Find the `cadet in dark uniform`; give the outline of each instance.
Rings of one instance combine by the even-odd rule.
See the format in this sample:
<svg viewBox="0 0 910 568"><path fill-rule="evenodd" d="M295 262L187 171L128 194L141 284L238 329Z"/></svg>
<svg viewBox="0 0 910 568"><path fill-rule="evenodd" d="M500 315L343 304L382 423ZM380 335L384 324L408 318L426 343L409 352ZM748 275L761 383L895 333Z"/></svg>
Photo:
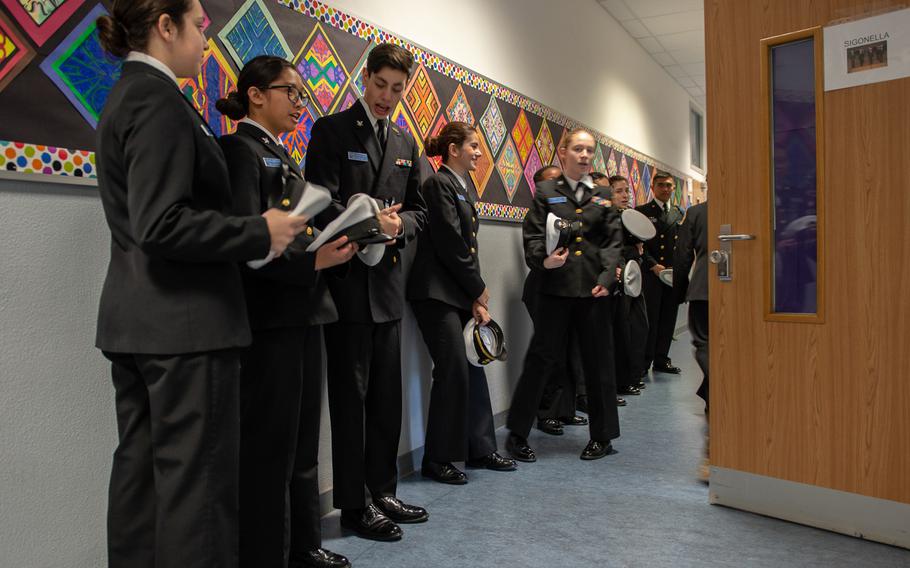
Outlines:
<svg viewBox="0 0 910 568"><path fill-rule="evenodd" d="M613 321L616 344L617 390L619 395L638 395L645 385L641 378L647 369L644 360L648 329L646 304L643 295L635 297L623 294L616 301ZM627 178L615 174L608 179L612 194L613 205L620 214L629 207L630 191ZM643 246L642 241L630 233L624 225L623 229L624 241L620 265L624 267L629 261L635 261L640 265L642 261Z"/></svg>
<svg viewBox="0 0 910 568"><path fill-rule="evenodd" d="M515 470L515 461L501 457L497 452L494 423L487 380L483 368L470 365L463 349L456 348L463 343L463 327L472 318L483 325L489 322L489 292L480 272L477 237L479 225L473 199L467 188L466 176L476 168L476 162L481 152L477 133L471 125L455 121L447 124L436 137L428 138L425 146L428 156L443 156L443 162L438 173L428 178L422 185L421 193L427 205L427 225L418 238L418 248L408 282L407 293L425 342L433 360L433 377L422 471L423 475L443 483L464 484L468 478L452 462L466 461L466 465L500 471Z"/></svg>
<svg viewBox="0 0 910 568"><path fill-rule="evenodd" d="M320 271L349 261L356 250L344 237L321 247L315 254L304 251L315 238L310 226L281 256L256 270L242 265L245 292L253 340L243 366L241 389L240 498L240 557L242 566L285 568L289 557L292 566L326 568L351 566L346 558L321 548L318 472L318 447L322 390L322 325L337 320L337 312ZM275 56L259 56L249 61L240 72L237 91L216 103L220 112L239 122L236 133L220 139L231 177L235 213L253 215L272 207L290 209L300 196L287 190L302 187L300 170L278 139L278 135L294 130L307 99L302 81L293 64Z"/></svg>
<svg viewBox="0 0 910 568"><path fill-rule="evenodd" d="M672 268L678 228L684 217L682 210L677 206L669 204L674 188L674 179L669 173L659 172L654 177L652 188L653 200L636 208L651 220L657 230L657 236L645 243L643 259L643 291L647 306L649 329L645 358L647 366L651 366L657 372L677 374L682 371L673 365L668 355L676 323L678 306L671 287L661 282L657 274L666 268Z"/></svg>
<svg viewBox="0 0 910 568"><path fill-rule="evenodd" d="M560 179L540 183L523 226L526 261L530 268L542 271L534 334L521 377L514 393L507 424L510 431L506 447L513 457L522 461L536 461L536 456L527 441L547 379L561 369L568 346L569 329L577 332L587 389L591 438L581 455L584 460L606 457L611 448L610 441L620 434L616 407L612 348L612 329L603 325L609 318L610 291L615 284L622 240L619 220L606 194L591 182L588 174L595 147L593 136L585 130L577 129L569 133L558 150L564 174ZM572 244L546 255L546 217L550 212L563 219L582 222L582 232Z"/></svg>
<svg viewBox="0 0 910 568"><path fill-rule="evenodd" d="M400 100L413 64L413 56L402 47L382 43L371 50L363 75L365 96L346 111L321 118L314 124L306 159L306 180L326 187L333 193L334 204L316 220L320 227L338 215L353 194L365 193L386 204L379 217L383 232L394 237L380 262L370 268L356 258L344 278L328 277L328 283L339 314L339 322L325 326L329 400L332 428L332 445L335 506L342 510L341 525L364 537L381 540L399 540L402 533L396 523L423 522L429 517L423 508L406 505L396 498L398 448L401 425L402 389L400 339L404 302L404 285L399 250L416 237L425 224L425 205L420 194L420 176L416 141L388 119ZM364 485L371 491L372 503L366 506Z"/></svg>
<svg viewBox="0 0 910 568"><path fill-rule="evenodd" d="M674 263L674 289L677 301L689 303L688 312L688 324L695 353L695 358L703 374L703 380L696 393L705 401L706 413L709 405L708 297L708 253L707 249L708 213L707 201L688 208L679 232L680 236ZM691 280L688 276L694 262Z"/></svg>
<svg viewBox="0 0 910 568"><path fill-rule="evenodd" d="M110 262L100 301L96 344L111 362L120 442L113 458L108 505L108 564L114 568L151 568L158 565L197 568L236 568L237 562L240 352L251 339L238 263L282 252L306 225L278 210L231 218L231 187L224 156L208 125L178 89L177 78L198 76L207 45L202 29L204 14L198 0L182 3L148 0L141 2L115 0L110 15L97 19L101 44L113 56L125 57L121 76L112 89L100 119L97 137L99 192L111 235Z"/></svg>

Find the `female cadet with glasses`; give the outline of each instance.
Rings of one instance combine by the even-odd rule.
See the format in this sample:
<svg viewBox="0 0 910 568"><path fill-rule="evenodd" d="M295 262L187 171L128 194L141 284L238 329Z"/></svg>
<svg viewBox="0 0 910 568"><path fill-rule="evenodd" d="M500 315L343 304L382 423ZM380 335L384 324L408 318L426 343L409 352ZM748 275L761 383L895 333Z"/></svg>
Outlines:
<svg viewBox="0 0 910 568"><path fill-rule="evenodd" d="M304 222L275 209L242 217L230 217L231 190L225 158L208 125L178 89L177 77L197 77L207 48L203 32L204 14L198 0L114 0L110 14L96 20L102 45L112 55L125 58L121 76L110 92L99 123L97 143L99 193L111 235L110 262L100 301L96 344L111 362L120 442L113 458L108 508L108 557L111 568L178 566L189 568L233 568L237 566L237 529L240 348L249 345L251 338L238 263L282 252L305 227Z"/></svg>
<svg viewBox="0 0 910 568"><path fill-rule="evenodd" d="M416 255L407 286L407 294L433 362L433 383L430 401L422 474L442 483L465 484L468 478L452 462L466 461L466 465L498 471L515 470L515 461L500 456L497 452L489 390L483 368L469 365L464 349L463 328L471 318L482 325L491 321L488 311L489 293L480 272L476 233L479 227L473 198L467 188L467 174L474 170L481 152L477 133L469 124L455 121L446 125L436 137L427 138L426 145L427 156L442 156L443 162L439 170L422 184L421 194L427 205L427 225L419 236Z"/></svg>
<svg viewBox="0 0 910 568"><path fill-rule="evenodd" d="M320 516L317 469L322 375L322 324L337 321L337 312L320 271L349 261L356 249L342 237L309 254L304 250L316 238L309 227L288 248L284 255L256 269L244 266L242 271L253 341L243 367L241 384L240 503L240 566L260 568L285 568L289 557L291 567L350 567L346 558L321 548ZM234 212L252 216L271 207L292 208L294 196L284 188L303 182L298 166L277 137L295 129L307 99L302 81L293 64L279 57L263 55L248 61L239 75L237 91L216 102L219 111L238 122L237 133L221 138L233 186Z"/></svg>
<svg viewBox="0 0 910 568"><path fill-rule="evenodd" d="M621 253L622 233L619 218L611 206L610 195L591 181L589 174L595 147L594 137L584 129L574 129L568 133L557 151L564 174L559 178L537 184L535 196L522 227L526 261L531 270L541 270L534 334L512 402L507 424L510 431L505 448L519 461L536 462L536 455L527 441L548 378L561 369L568 346L569 330L575 331L579 346L588 399L590 440L580 457L584 460L600 459L610 452L612 439L620 436L616 406L611 327L603 323L608 321L611 288L616 284L616 269ZM548 213L568 221L581 223L581 233L565 246L546 254L546 224Z"/></svg>

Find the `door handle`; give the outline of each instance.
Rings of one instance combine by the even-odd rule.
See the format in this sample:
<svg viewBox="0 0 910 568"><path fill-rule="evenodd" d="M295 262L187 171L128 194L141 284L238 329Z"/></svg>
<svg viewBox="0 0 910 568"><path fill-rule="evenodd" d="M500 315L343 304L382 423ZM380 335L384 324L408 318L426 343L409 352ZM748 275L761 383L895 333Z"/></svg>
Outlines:
<svg viewBox="0 0 910 568"><path fill-rule="evenodd" d="M736 241L748 241L757 239L754 235L748 234L733 234L731 225L727 224L720 226L720 233L717 238L720 242L720 249L711 251L709 257L710 262L716 265L718 278L723 282L727 282L732 281L733 277L732 268L732 255L733 257L732 243Z"/></svg>

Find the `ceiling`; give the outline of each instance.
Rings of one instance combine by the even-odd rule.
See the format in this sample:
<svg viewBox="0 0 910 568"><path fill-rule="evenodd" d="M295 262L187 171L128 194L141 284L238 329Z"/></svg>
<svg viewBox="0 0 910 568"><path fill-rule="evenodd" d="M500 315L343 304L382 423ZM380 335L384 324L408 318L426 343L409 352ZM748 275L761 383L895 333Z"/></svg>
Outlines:
<svg viewBox="0 0 910 568"><path fill-rule="evenodd" d="M690 95L702 108L706 108L705 87L705 60L704 9L703 0L597 0L600 5L628 31L642 46Z"/></svg>

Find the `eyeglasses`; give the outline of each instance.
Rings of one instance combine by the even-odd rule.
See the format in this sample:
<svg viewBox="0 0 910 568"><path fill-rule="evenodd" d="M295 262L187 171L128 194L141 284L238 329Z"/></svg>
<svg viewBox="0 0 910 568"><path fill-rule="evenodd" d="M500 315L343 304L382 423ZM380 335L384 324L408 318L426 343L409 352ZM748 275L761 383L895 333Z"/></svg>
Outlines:
<svg viewBox="0 0 910 568"><path fill-rule="evenodd" d="M306 105L309 99L308 95L293 85L287 84L283 84L279 85L272 85L267 87L263 90L280 89L286 89L288 98L292 104L297 104Z"/></svg>

